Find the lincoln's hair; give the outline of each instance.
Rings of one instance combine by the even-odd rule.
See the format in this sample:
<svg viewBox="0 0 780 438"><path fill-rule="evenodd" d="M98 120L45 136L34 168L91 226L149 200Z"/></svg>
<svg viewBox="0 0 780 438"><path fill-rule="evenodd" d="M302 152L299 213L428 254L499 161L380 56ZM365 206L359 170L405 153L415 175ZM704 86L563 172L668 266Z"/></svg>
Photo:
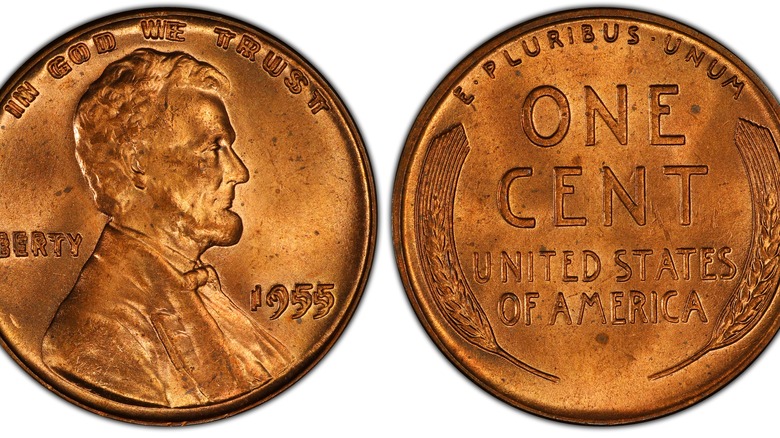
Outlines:
<svg viewBox="0 0 780 438"><path fill-rule="evenodd" d="M92 191L99 210L110 216L121 214L132 197L134 187L129 173L135 164L134 157L143 155L146 149L153 147L154 131L162 129L169 129L172 115L168 109L168 95L171 87L190 87L209 92L216 92L228 88L228 79L212 65L202 62L182 52L164 53L149 49L139 49L108 65L98 79L92 83L79 102L74 117L74 132L76 144L76 157Z"/></svg>

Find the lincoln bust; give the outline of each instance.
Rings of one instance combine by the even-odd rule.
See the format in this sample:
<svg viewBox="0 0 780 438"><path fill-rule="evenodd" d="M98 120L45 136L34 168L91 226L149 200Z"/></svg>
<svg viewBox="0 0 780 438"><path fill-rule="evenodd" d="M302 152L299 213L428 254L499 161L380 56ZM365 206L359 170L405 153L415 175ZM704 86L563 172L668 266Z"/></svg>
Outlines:
<svg viewBox="0 0 780 438"><path fill-rule="evenodd" d="M216 269L200 260L203 253L213 246L234 246L240 239L243 228L241 216L231 210L237 185L247 182L250 173L232 146L237 137L222 98L229 86L227 78L214 67L182 52L164 53L149 49L140 49L108 65L99 78L92 83L79 102L74 117L76 157L100 211L109 218L92 255L84 265L73 288L59 308L42 341L42 358L48 367L71 383L114 400L142 406L177 407L197 406L229 400L257 388L282 374L292 358L285 347L243 312L223 291Z"/></svg>

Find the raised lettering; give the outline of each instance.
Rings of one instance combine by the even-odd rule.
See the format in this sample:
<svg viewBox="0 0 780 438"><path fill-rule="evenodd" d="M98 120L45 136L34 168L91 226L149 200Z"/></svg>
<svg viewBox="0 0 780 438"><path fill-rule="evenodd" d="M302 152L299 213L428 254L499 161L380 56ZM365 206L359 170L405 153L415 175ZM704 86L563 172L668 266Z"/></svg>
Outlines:
<svg viewBox="0 0 780 438"><path fill-rule="evenodd" d="M10 241L8 236L6 232L0 232L0 258L6 258L10 256L11 248Z"/></svg>
<svg viewBox="0 0 780 438"><path fill-rule="evenodd" d="M537 304L534 300L539 298L540 294L536 292L527 292L524 296L525 320L525 326L531 325L532 321L532 309L536 307Z"/></svg>
<svg viewBox="0 0 780 438"><path fill-rule="evenodd" d="M484 271L480 268L481 262L480 254L478 252L474 252L473 256L474 262L474 278L478 283L485 284L490 280L492 272L492 256L490 252L485 252L485 257L486 261L485 265L484 274L481 272Z"/></svg>
<svg viewBox="0 0 780 438"><path fill-rule="evenodd" d="M466 94L461 86L457 86L453 91L453 95L455 96L460 100L467 105L469 105L473 102L475 98L473 94Z"/></svg>
<svg viewBox="0 0 780 438"><path fill-rule="evenodd" d="M582 24L581 28L582 30L582 41L585 43L590 43L594 41L595 39L595 35L593 31L593 27L589 24Z"/></svg>
<svg viewBox="0 0 780 438"><path fill-rule="evenodd" d="M164 35L164 20L156 19L149 19L147 20L142 20L140 23L142 33L145 39L154 39L152 40L162 39Z"/></svg>
<svg viewBox="0 0 780 438"><path fill-rule="evenodd" d="M672 323L679 323L679 317L671 315L669 312L669 301L673 298L679 294L676 290L671 290L666 292L663 296L661 300L661 313L664 319L665 320Z"/></svg>
<svg viewBox="0 0 780 438"><path fill-rule="evenodd" d="M619 35L619 25L616 23L613 24L613 35L609 35L609 28L608 23L604 23L603 26L603 32L604 40L611 43L614 42L618 39Z"/></svg>
<svg viewBox="0 0 780 438"><path fill-rule="evenodd" d="M637 320L637 315L639 316L639 320L644 323L649 322L645 311L644 306L646 302L646 297L641 291L631 290L629 293L628 308L629 306L628 315L628 323L634 324Z"/></svg>
<svg viewBox="0 0 780 438"><path fill-rule="evenodd" d="M692 222L691 176L696 175L707 175L709 170L707 165L692 165L688 166L682 165L670 165L668 166L663 166L663 171L665 175L675 175L680 176L681 183L680 224L684 226L690 226Z"/></svg>
<svg viewBox="0 0 780 438"><path fill-rule="evenodd" d="M116 40L114 36L111 32L106 32L95 34L92 38L93 42L96 48L98 54L102 54L110 52L116 49Z"/></svg>
<svg viewBox="0 0 780 438"><path fill-rule="evenodd" d="M31 240L30 251L35 258L41 256L45 257L48 255L46 250L46 246L47 242L46 237L44 233L39 231L31 231Z"/></svg>
<svg viewBox="0 0 780 438"><path fill-rule="evenodd" d="M539 251L539 255L545 259L545 281L551 281L551 259L557 255L556 250L543 250Z"/></svg>
<svg viewBox="0 0 780 438"><path fill-rule="evenodd" d="M553 311L550 318L549 325L553 325L556 323L558 315L562 314L567 325L572 325L572 320L570 315L568 306L566 302L564 294L561 292L557 292L556 300L553 306Z"/></svg>
<svg viewBox="0 0 780 438"><path fill-rule="evenodd" d="M716 252L714 248L704 247L706 248L701 248L700 255L700 276L701 280L716 280L717 276L709 271L709 266L713 264L714 262L713 254Z"/></svg>
<svg viewBox="0 0 780 438"><path fill-rule="evenodd" d="M73 62L78 65L83 63L87 61L91 58L91 53L89 49L86 44L82 43L77 43L69 48L67 52L69 59Z"/></svg>
<svg viewBox="0 0 780 438"><path fill-rule="evenodd" d="M509 65L514 67L520 65L523 61L519 58L516 59L512 57L512 55L507 51L509 50L504 50L503 53L505 59Z"/></svg>
<svg viewBox="0 0 780 438"><path fill-rule="evenodd" d="M228 29L217 27L213 30L217 35L216 43L217 47L219 47L225 50L229 49L230 41L238 35Z"/></svg>
<svg viewBox="0 0 780 438"><path fill-rule="evenodd" d="M686 54L685 59L686 62L692 61L695 67L698 68L705 56L705 51L698 52L696 46L691 46L690 51Z"/></svg>
<svg viewBox="0 0 780 438"><path fill-rule="evenodd" d="M716 80L720 78L726 71L726 66L722 64L720 68L716 73L715 68L718 64L718 59L713 59L710 63L707 70L707 76L711 79Z"/></svg>
<svg viewBox="0 0 780 438"><path fill-rule="evenodd" d="M292 94L300 94L303 89L303 86L308 86L309 81L304 73L297 69L293 69L290 73L290 76L284 79L284 84Z"/></svg>
<svg viewBox="0 0 780 438"><path fill-rule="evenodd" d="M38 90L30 83L28 81L24 81L21 85L18 86L12 96L15 100L22 104L25 108L30 106L30 105L36 98L39 94Z"/></svg>
<svg viewBox="0 0 780 438"><path fill-rule="evenodd" d="M269 50L263 62L263 68L270 76L274 77L278 77L284 70L287 66L287 61L279 55L276 55L273 50Z"/></svg>
<svg viewBox="0 0 780 438"><path fill-rule="evenodd" d="M327 101L325 95L321 93L319 89L315 88L312 91L312 95L311 100L306 104L311 110L312 114L316 114L322 110L329 110L330 106Z"/></svg>
<svg viewBox="0 0 780 438"><path fill-rule="evenodd" d="M560 47L564 47L564 44L560 41L559 36L559 32L556 30L550 30L547 32L548 42L549 40L550 49L554 49L557 44Z"/></svg>
<svg viewBox="0 0 780 438"><path fill-rule="evenodd" d="M250 293L250 310L255 313L262 305L262 288L258 283Z"/></svg>
<svg viewBox="0 0 780 438"><path fill-rule="evenodd" d="M592 307L597 306L602 324L606 324L607 321L603 306L598 292L594 292L590 297L585 293L581 293L581 304L578 316L577 323L579 325L581 325L583 321L585 309L585 306Z"/></svg>
<svg viewBox="0 0 780 438"><path fill-rule="evenodd" d="M617 118L615 118L595 91L589 86L585 86L586 122L586 146L592 146L596 145L596 114L598 114L616 138L621 145L627 145L628 139L628 90L626 85L622 84L617 85Z"/></svg>
<svg viewBox="0 0 780 438"><path fill-rule="evenodd" d="M55 233L47 233L49 241L53 243L53 253L55 257L62 257L62 242L66 240L65 233L53 232Z"/></svg>
<svg viewBox="0 0 780 438"><path fill-rule="evenodd" d="M483 64L483 69L488 75L491 79L495 79L495 74L496 66L495 62L491 60L492 61L488 61Z"/></svg>
<svg viewBox="0 0 780 438"><path fill-rule="evenodd" d="M653 249L636 249L631 251L633 255L639 258L639 278L642 282L646 280L646 257L653 254Z"/></svg>
<svg viewBox="0 0 780 438"><path fill-rule="evenodd" d="M598 278L600 274L601 270L601 262L599 257L594 251L588 250L583 250L582 253L583 258L582 261L583 282L591 282ZM590 265L589 260L592 260L594 263L594 267L591 271L589 268Z"/></svg>
<svg viewBox="0 0 780 438"><path fill-rule="evenodd" d="M529 140L536 145L542 147L551 147L556 145L561 142L566 135L568 131L570 123L570 109L568 101L566 97L561 91L554 87L545 85L537 87L530 92L523 103L522 112L522 128ZM538 101L545 97L551 98L555 103L558 109L558 114L559 118L557 128L549 135L543 135L539 133L534 124L533 111Z"/></svg>
<svg viewBox="0 0 780 438"><path fill-rule="evenodd" d="M236 52L242 56L253 62L256 60L255 56L261 48L261 44L249 35L244 34L240 40L236 48Z"/></svg>
<svg viewBox="0 0 780 438"><path fill-rule="evenodd" d="M72 68L63 56L56 56L47 63L47 70L51 76L56 79L60 79L67 75L72 69Z"/></svg>
<svg viewBox="0 0 780 438"><path fill-rule="evenodd" d="M726 265L727 269L726 273L719 274L720 279L727 280L731 280L736 276L737 272L737 267L735 263L728 258L728 256L733 250L729 247L722 247L717 252L717 256L719 261Z"/></svg>
<svg viewBox="0 0 780 438"><path fill-rule="evenodd" d="M533 175L533 169L529 167L512 168L504 174L499 183L497 200L499 212L505 221L511 225L518 228L534 228L536 224L535 218L531 217L522 217L518 216L512 212L510 204L509 195L511 186L515 179L529 177Z"/></svg>
<svg viewBox="0 0 780 438"><path fill-rule="evenodd" d="M15 231L12 233L13 241L13 249L15 257L28 257L27 244L28 246L28 237L26 232L22 231Z"/></svg>
<svg viewBox="0 0 780 438"><path fill-rule="evenodd" d="M730 85L736 89L734 93L734 100L738 99L744 87L744 83L738 79L736 75L733 75L721 84L722 87L726 87Z"/></svg>
<svg viewBox="0 0 780 438"><path fill-rule="evenodd" d="M675 266L673 258L668 248L664 248L662 254L662 259L659 264L657 272L655 276L655 280L659 280L664 272L668 271L670 276L674 280L678 280L679 277Z"/></svg>
<svg viewBox="0 0 780 438"><path fill-rule="evenodd" d="M142 33L145 39L160 40L166 40L176 42L184 42L185 38L183 36L185 26L186 28L186 23L172 20L150 19L140 21Z"/></svg>
<svg viewBox="0 0 780 438"><path fill-rule="evenodd" d="M615 260L616 265L623 269L624 273L616 277L616 282L625 282L631 279L633 273L631 266L622 259L622 256L626 255L627 251L622 249L615 251L614 262Z"/></svg>
<svg viewBox="0 0 780 438"><path fill-rule="evenodd" d="M273 285L266 296L266 305L273 308L272 314L270 317L271 320L276 320L282 315L289 305L289 293L286 287L282 285Z"/></svg>
<svg viewBox="0 0 780 438"><path fill-rule="evenodd" d="M645 179L646 169L642 166L637 166L632 177L635 183L634 197L630 196L626 190L609 167L603 166L603 200L604 226L612 226L613 222L613 194L615 194L638 225L643 226L646 224L646 185Z"/></svg>
<svg viewBox="0 0 780 438"><path fill-rule="evenodd" d="M555 182L554 189L554 226L587 226L587 219L584 217L566 217L564 209L565 196L574 193L574 186L566 183L565 178L568 176L582 176L582 167L554 167Z"/></svg>
<svg viewBox="0 0 780 438"><path fill-rule="evenodd" d="M505 293L499 298L498 305L498 313L502 323L507 326L514 326L519 322L521 315L520 301L516 295L512 293Z"/></svg>
<svg viewBox="0 0 780 438"><path fill-rule="evenodd" d="M73 257L78 257L79 252L79 248L82 241L82 237L78 232L74 235L70 233L66 233L65 235L67 239L70 246L70 252Z"/></svg>
<svg viewBox="0 0 780 438"><path fill-rule="evenodd" d="M515 256L514 260L503 250L500 255L500 273L502 283L508 283L508 272L511 271L514 276L515 282L520 282L522 278L522 274L521 263L522 259L520 251L515 252Z"/></svg>
<svg viewBox="0 0 780 438"><path fill-rule="evenodd" d="M666 135L661 133L661 117L671 113L670 106L661 104L661 97L665 95L676 95L680 92L678 85L651 85L649 94L650 110L650 133L651 145L658 146L677 146L685 144L686 140L685 135Z"/></svg>
<svg viewBox="0 0 780 438"><path fill-rule="evenodd" d="M575 252L568 250L563 251L562 276L562 280L565 282L574 282L578 281L578 277L576 275L572 275L569 271L569 267L573 264L572 258Z"/></svg>
<svg viewBox="0 0 780 438"><path fill-rule="evenodd" d="M692 290L687 299L682 311L682 323L688 323L691 313L696 312L701 322L706 323L709 321L706 315L699 296L695 290Z"/></svg>
<svg viewBox="0 0 780 438"><path fill-rule="evenodd" d="M622 315L620 308L623 307L623 297L624 295L622 291L614 291L610 293L611 297L611 305L610 309L611 317L611 321L613 325L622 325L626 324L626 320Z"/></svg>
<svg viewBox="0 0 780 438"><path fill-rule="evenodd" d="M8 101L6 105L4 106L4 110L9 113L13 116L18 119L21 118L24 112L24 109L15 102L13 101Z"/></svg>
<svg viewBox="0 0 780 438"><path fill-rule="evenodd" d="M532 37L532 41L534 45L534 49L533 50L529 49L528 45L526 40L523 40L521 44L524 52L527 56L532 57L536 57L540 52L540 45L538 40L536 37Z"/></svg>
<svg viewBox="0 0 780 438"><path fill-rule="evenodd" d="M681 38L676 38L674 47L670 47L670 43L672 38L672 34L667 34L666 38L665 39L664 52L669 55L671 55L677 52L681 44Z"/></svg>
<svg viewBox="0 0 780 438"><path fill-rule="evenodd" d="M696 253L696 248L677 248L676 253L683 256L682 269L682 276L684 280L690 280L690 256Z"/></svg>

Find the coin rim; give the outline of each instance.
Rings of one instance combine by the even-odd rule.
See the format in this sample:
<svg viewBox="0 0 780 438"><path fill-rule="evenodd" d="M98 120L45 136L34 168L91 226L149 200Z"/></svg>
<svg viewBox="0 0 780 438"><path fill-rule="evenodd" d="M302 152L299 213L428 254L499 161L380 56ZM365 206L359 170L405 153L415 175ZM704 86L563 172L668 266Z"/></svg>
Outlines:
<svg viewBox="0 0 780 438"><path fill-rule="evenodd" d="M295 375L283 375L284 381L267 395L251 397L252 393L263 393L259 388L236 398L206 406L183 408L148 408L112 401L128 408L118 410L101 408L60 390L35 373L16 352L12 345L8 343L4 333L0 333L0 345L23 370L50 391L73 404L101 416L135 424L165 426L196 424L209 422L239 414L266 402L286 390L305 376L326 356L340 338L353 316L365 289L375 256L378 221L376 189L369 154L354 119L347 109L341 97L320 72L291 45L255 25L223 13L202 9L175 7L155 7L131 9L99 17L66 31L37 51L20 65L0 88L0 95L4 102L31 69L38 65L57 48L65 46L88 31L98 29L107 25L136 18L158 17L162 14L179 15L222 22L251 31L288 51L290 58L300 65L308 68L307 73L333 97L333 104L345 121L347 129L354 141L358 159L362 166L362 181L367 189L360 194L365 198L367 209L365 213L367 237L362 246L361 272L343 318L337 322L329 339L315 347L321 351L308 362L292 369ZM143 415L135 417L123 415L123 411L135 411L141 408ZM207 415L196 415L205 410Z"/></svg>
<svg viewBox="0 0 780 438"><path fill-rule="evenodd" d="M748 335L758 336L758 341L752 341L742 359L737 361L731 371L711 380L703 389L664 408L646 412L640 415L621 418L597 419L561 414L566 408L560 408L555 412L546 411L510 397L481 379L464 365L448 350L430 322L438 318L428 319L418 301L418 294L422 293L415 289L410 273L412 269L406 262L407 251L416 259L413 248L415 237L404 238L404 211L409 168L418 152L428 150L420 142L431 118L435 115L452 88L486 56L508 41L539 29L577 19L628 19L668 28L709 46L736 66L745 77L753 83L758 93L764 97L778 124L780 124L780 104L769 89L755 72L729 49L704 33L682 22L641 10L626 8L583 8L579 9L567 9L538 16L503 30L478 46L458 62L454 68L440 81L417 115L405 142L396 172L392 200L392 227L394 250L400 277L411 305L420 323L438 348L452 364L474 383L494 396L515 407L538 416L569 423L592 425L611 425L637 423L665 416L685 409L707 398L730 383L755 362L775 336L780 326L780 315L777 311L768 331L757 332L758 324ZM776 293L773 303L779 299ZM427 289L423 284L419 289Z"/></svg>

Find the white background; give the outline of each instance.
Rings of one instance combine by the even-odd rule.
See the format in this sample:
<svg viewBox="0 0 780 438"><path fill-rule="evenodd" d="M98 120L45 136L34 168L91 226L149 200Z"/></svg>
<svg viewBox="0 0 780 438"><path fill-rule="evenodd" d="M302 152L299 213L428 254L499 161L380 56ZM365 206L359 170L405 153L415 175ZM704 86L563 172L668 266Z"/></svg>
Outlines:
<svg viewBox="0 0 780 438"><path fill-rule="evenodd" d="M750 436L763 430L771 437L778 413L775 394L780 388L780 348L776 340L741 377L707 400L669 417L636 425L606 428L567 425L527 414L492 397L459 373L436 348L418 321L403 291L393 256L390 220L391 193L396 167L406 135L425 100L447 72L476 47L506 28L546 13L590 5L580 2L406 1L385 2L305 1L251 2L250 1L170 1L169 5L200 8L233 16L268 31L301 53L330 82L352 113L367 145L377 186L379 226L374 264L365 294L351 323L330 353L301 381L268 403L240 415L214 423L173 429L135 426L99 417L64 401L37 383L5 354L0 352L0 436L16 436L40 433L119 438L145 434L157 436L274 436L434 436L493 437L502 436L630 434L634 437L670 437L717 431L723 436ZM743 59L776 93L780 87L780 62L776 45L777 13L764 8L755 0L698 3L658 0L644 3L601 1L598 6L632 6L684 22L715 38ZM0 81L4 81L36 51L71 28L108 14L138 7L161 6L158 2L61 1L47 6L42 2L15 0L0 7Z"/></svg>

